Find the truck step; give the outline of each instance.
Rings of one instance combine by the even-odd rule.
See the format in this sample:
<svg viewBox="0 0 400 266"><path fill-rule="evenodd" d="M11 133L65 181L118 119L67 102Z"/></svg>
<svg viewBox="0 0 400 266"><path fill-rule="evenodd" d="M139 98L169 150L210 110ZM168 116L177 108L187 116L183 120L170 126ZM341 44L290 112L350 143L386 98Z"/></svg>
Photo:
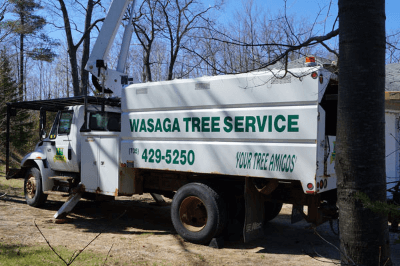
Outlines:
<svg viewBox="0 0 400 266"><path fill-rule="evenodd" d="M64 216L68 214L75 206L78 203L84 192L84 186L80 183L73 191L69 198L67 200L61 207L53 217L56 219L59 219Z"/></svg>
<svg viewBox="0 0 400 266"><path fill-rule="evenodd" d="M58 195L64 197L70 196L69 195L69 193L68 192L58 191L46 191L42 193L45 193L43 194L54 195Z"/></svg>

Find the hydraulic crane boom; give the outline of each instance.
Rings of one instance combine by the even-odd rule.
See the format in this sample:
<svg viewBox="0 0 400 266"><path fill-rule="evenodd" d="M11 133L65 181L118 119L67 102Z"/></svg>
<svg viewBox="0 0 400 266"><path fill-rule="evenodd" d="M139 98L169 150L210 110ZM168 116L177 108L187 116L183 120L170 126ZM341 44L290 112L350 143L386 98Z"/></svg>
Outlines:
<svg viewBox="0 0 400 266"><path fill-rule="evenodd" d="M115 97L120 97L123 86L128 85L129 81L128 75L124 71L125 65L133 30L132 24L133 14L133 9L135 4L135 0L128 0L124 1L120 0L114 0L111 4L108 12L98 36L92 51L85 69L91 73L95 87L103 93L112 93ZM127 9L131 2L130 13L130 18L125 29L123 40L118 60L118 65L116 70L110 69L107 68L107 59L109 51L113 43L120 24Z"/></svg>

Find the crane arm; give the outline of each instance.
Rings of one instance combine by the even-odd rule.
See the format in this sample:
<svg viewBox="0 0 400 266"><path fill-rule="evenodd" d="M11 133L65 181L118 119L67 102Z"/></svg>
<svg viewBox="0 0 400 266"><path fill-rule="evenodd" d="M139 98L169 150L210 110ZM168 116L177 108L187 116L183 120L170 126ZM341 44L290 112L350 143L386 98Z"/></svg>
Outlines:
<svg viewBox="0 0 400 266"><path fill-rule="evenodd" d="M124 73L125 65L133 30L132 23L135 0L114 0L111 4L108 12L91 53L85 69L92 74L93 82L98 90L100 86L103 93L112 93L116 96L120 98L122 87L128 85L128 75ZM129 21L125 29L123 40L118 60L117 70L107 69L107 60L109 51L112 45L124 15L130 3L131 5L130 13L131 13Z"/></svg>

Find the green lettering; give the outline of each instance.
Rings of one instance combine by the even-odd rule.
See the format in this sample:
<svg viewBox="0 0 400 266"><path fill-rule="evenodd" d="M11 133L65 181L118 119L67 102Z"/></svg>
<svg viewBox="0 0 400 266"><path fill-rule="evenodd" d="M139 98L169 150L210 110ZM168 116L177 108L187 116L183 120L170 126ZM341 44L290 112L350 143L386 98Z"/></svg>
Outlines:
<svg viewBox="0 0 400 266"><path fill-rule="evenodd" d="M264 132L264 128L265 128L267 116L263 116L263 121L260 120L260 116L257 116L257 122L259 130L259 132Z"/></svg>
<svg viewBox="0 0 400 266"><path fill-rule="evenodd" d="M281 159L281 169L280 167L281 172L284 172L285 170L285 161L287 156L285 153Z"/></svg>
<svg viewBox="0 0 400 266"><path fill-rule="evenodd" d="M251 128L252 130L251 132L255 132L256 131L255 127L255 123L256 121L255 117L251 116L246 116L245 130L246 132L250 132L249 129Z"/></svg>
<svg viewBox="0 0 400 266"><path fill-rule="evenodd" d="M264 170L268 170L266 169L268 168L266 164L267 164L268 160L269 153L267 153L266 152L265 157L263 168Z"/></svg>
<svg viewBox="0 0 400 266"><path fill-rule="evenodd" d="M149 118L147 122L148 126L148 127L147 131L151 133L152 132L154 131L154 120L151 118Z"/></svg>
<svg viewBox="0 0 400 266"><path fill-rule="evenodd" d="M144 119L141 120L140 130L138 131L143 132L141 131L147 132L146 127L146 120Z"/></svg>
<svg viewBox="0 0 400 266"><path fill-rule="evenodd" d="M201 131L204 132L210 132L210 128L209 127L210 125L209 120L210 122L210 117L202 117L201 122Z"/></svg>
<svg viewBox="0 0 400 266"><path fill-rule="evenodd" d="M293 172L295 164L296 160L297 162L297 158L294 154L292 157L291 164L289 171L292 172Z"/></svg>
<svg viewBox="0 0 400 266"><path fill-rule="evenodd" d="M271 171L274 171L274 156L272 153L269 165L269 169L267 170Z"/></svg>
<svg viewBox="0 0 400 266"><path fill-rule="evenodd" d="M235 132L244 132L244 128L242 128L243 124L244 117L242 116L237 116L239 117L235 117Z"/></svg>
<svg viewBox="0 0 400 266"><path fill-rule="evenodd" d="M159 132L163 132L162 129L161 122L159 118L158 118L156 122L155 131L153 132L161 131Z"/></svg>
<svg viewBox="0 0 400 266"><path fill-rule="evenodd" d="M171 120L169 118L165 118L163 122L163 126L164 132L171 132Z"/></svg>
<svg viewBox="0 0 400 266"><path fill-rule="evenodd" d="M254 157L253 169L256 169L256 162L258 157L258 153L256 153L255 152Z"/></svg>
<svg viewBox="0 0 400 266"><path fill-rule="evenodd" d="M211 131L214 132L220 132L219 124L220 118L221 117L212 117L211 120Z"/></svg>
<svg viewBox="0 0 400 266"><path fill-rule="evenodd" d="M277 132L283 132L287 126L283 125L280 128L279 125L279 120L283 121L284 123L286 120L286 118L282 115L278 115L275 119L274 123L274 127Z"/></svg>
<svg viewBox="0 0 400 266"><path fill-rule="evenodd" d="M183 118L183 120L185 123L185 128L186 132L189 132L189 123L191 120L191 118L189 117L185 118Z"/></svg>
<svg viewBox="0 0 400 266"><path fill-rule="evenodd" d="M261 157L260 160L260 164L259 168L260 170L264 170L263 166L264 162L265 153L261 153L263 154L259 157Z"/></svg>
<svg viewBox="0 0 400 266"><path fill-rule="evenodd" d="M275 161L274 165L275 164L274 170L277 171L281 170L280 169L281 159L281 155L279 154L275 154L274 163Z"/></svg>
<svg viewBox="0 0 400 266"><path fill-rule="evenodd" d="M139 128L139 119L129 119L130 123L131 132L137 132Z"/></svg>
<svg viewBox="0 0 400 266"><path fill-rule="evenodd" d="M293 127L298 125L298 121L294 121L294 120L298 120L299 119L299 115L288 115L288 132L299 132L299 128L297 127Z"/></svg>
<svg viewBox="0 0 400 266"><path fill-rule="evenodd" d="M270 116L272 115L268 116L268 132L272 132L272 116Z"/></svg>
<svg viewBox="0 0 400 266"><path fill-rule="evenodd" d="M228 133L232 131L233 126L232 125L232 119L233 121L232 117L228 116L224 118L224 125L225 123L224 131Z"/></svg>
<svg viewBox="0 0 400 266"><path fill-rule="evenodd" d="M192 120L192 132L196 132L195 131L196 128L199 133L200 131L200 118L197 117L193 117Z"/></svg>
<svg viewBox="0 0 400 266"><path fill-rule="evenodd" d="M176 132L174 131L180 132L180 128L179 123L177 118L174 118L173 129L172 127L172 132Z"/></svg>

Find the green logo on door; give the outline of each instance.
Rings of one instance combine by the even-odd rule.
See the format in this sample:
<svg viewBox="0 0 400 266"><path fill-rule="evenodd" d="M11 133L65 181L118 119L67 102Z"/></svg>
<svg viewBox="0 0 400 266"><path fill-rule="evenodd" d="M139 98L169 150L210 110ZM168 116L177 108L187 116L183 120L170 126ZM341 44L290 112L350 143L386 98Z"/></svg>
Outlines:
<svg viewBox="0 0 400 266"><path fill-rule="evenodd" d="M66 158L63 154L63 152L64 148L56 148L56 154L53 159L55 163L56 161L60 162L66 162Z"/></svg>

